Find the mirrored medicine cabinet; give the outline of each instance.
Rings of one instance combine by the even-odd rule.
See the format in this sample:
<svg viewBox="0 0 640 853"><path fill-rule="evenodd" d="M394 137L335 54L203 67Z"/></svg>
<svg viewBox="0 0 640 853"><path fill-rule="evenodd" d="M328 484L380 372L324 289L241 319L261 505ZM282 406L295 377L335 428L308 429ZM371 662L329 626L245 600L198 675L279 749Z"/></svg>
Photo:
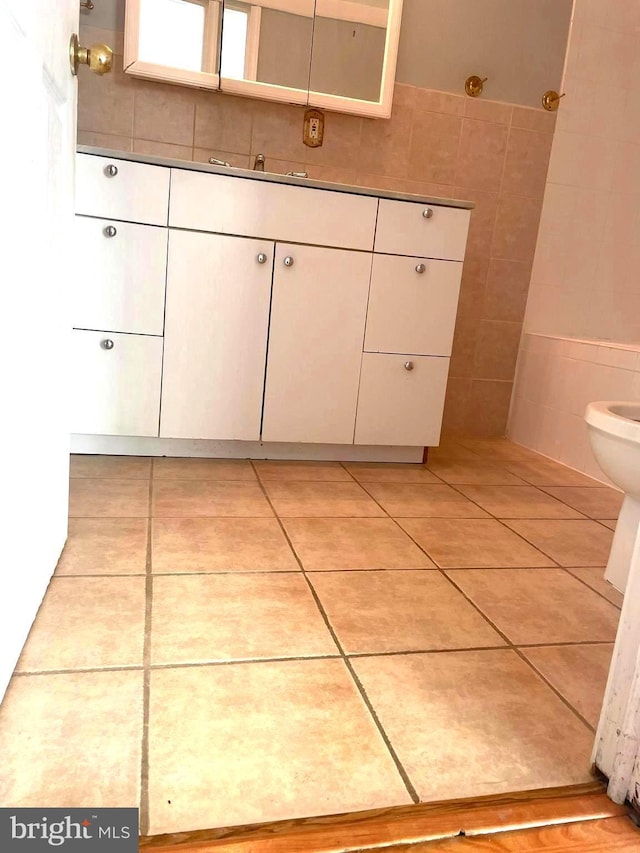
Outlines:
<svg viewBox="0 0 640 853"><path fill-rule="evenodd" d="M390 117L403 0L192 0L126 0L124 71L140 77L235 94L310 106L371 117Z"/></svg>

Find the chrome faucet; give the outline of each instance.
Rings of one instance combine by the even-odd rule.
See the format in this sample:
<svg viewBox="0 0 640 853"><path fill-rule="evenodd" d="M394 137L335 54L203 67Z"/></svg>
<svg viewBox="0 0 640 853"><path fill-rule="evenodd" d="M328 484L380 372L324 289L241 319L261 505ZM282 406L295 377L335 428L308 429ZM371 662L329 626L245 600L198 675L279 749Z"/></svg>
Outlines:
<svg viewBox="0 0 640 853"><path fill-rule="evenodd" d="M264 154L260 153L256 155L254 163L253 170L258 171L265 172L265 158Z"/></svg>

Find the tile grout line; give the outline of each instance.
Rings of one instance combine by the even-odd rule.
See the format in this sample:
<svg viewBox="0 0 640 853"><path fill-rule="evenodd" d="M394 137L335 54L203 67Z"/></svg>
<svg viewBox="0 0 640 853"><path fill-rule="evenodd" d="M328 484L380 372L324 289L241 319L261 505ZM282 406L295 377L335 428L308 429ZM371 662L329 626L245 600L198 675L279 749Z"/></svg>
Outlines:
<svg viewBox="0 0 640 853"><path fill-rule="evenodd" d="M285 538L299 566L306 583L322 618L340 654L340 658L348 671L364 704L368 711L383 741L412 801L416 804L420 803L420 798L409 776L401 762L365 690L341 644L316 591L309 578L281 519L276 512L265 488L252 461L251 462L264 495L270 506Z"/></svg>
<svg viewBox="0 0 640 853"><path fill-rule="evenodd" d="M450 584L455 588L506 643L505 649L515 652L534 674L543 681L562 702L576 717L592 731L596 731L555 687L540 673L519 649L512 643L508 637L480 608L437 563L431 556L411 535L408 531L404 531L419 549L423 551L435 564L437 569ZM371 496L372 500L376 501L375 497ZM454 490L461 494L457 489ZM392 519L396 524L396 520ZM398 523L398 527L402 528Z"/></svg>
<svg viewBox="0 0 640 853"><path fill-rule="evenodd" d="M617 525L617 519L590 518L596 522L606 529L610 530L612 533L616 531L605 523L607 521L615 521Z"/></svg>
<svg viewBox="0 0 640 853"><path fill-rule="evenodd" d="M459 483L455 489L460 492L460 487L496 488L515 489L534 489L542 494L542 496L550 499L554 502L578 514L574 516L513 516L497 515L489 510L484 510L497 519L504 519L513 521L522 520L567 521L574 521L595 520L570 505L564 501L546 492L543 487L533 485L528 483L496 485L490 484L473 484ZM467 496L469 500L474 500Z"/></svg>
<svg viewBox="0 0 640 853"><path fill-rule="evenodd" d="M566 567L562 566L561 568L572 578L580 583L588 589L596 594L601 598L619 611L621 611L621 605L619 605L609 599L602 593L598 590L592 587L584 580L576 575L574 575L571 569L588 568L595 568L604 570L606 567L593 566L595 567L584 566ZM616 589L612 585L612 589Z"/></svg>
<svg viewBox="0 0 640 853"><path fill-rule="evenodd" d="M204 569L161 571L153 572L153 577L171 577L223 575L300 574L298 569ZM452 565L441 567L447 570L461 570L473 572L487 570L502 572L511 571L562 569L569 571L584 568L605 568L600 566L531 566L475 566ZM404 572L435 571L440 567L435 565L431 567L417 567L413 566L394 568L385 568L371 567L344 569L305 569L307 574L338 573L342 571L357 572L383 572L387 571ZM126 573L105 573L95 572L58 574L52 579L59 580L85 578L134 578L146 577L145 571ZM412 520L417 521L429 518L412 516L386 519L380 516L368 517L319 516L307 517L286 517L286 520L301 520L316 519L332 521ZM471 520L467 518L433 517L437 520ZM602 597L600 593L581 580L590 589Z"/></svg>
<svg viewBox="0 0 640 853"><path fill-rule="evenodd" d="M99 667L59 669L45 670L27 670L13 673L11 678L34 677L65 674L111 673L114 672L142 672L144 668L140 665L122 665L118 666L111 666Z"/></svg>
<svg viewBox="0 0 640 853"><path fill-rule="evenodd" d="M570 566L566 566L562 565L538 546L531 542L522 534L508 526L505 522L505 519L495 515L472 498L464 494L459 487L467 485L483 485L481 484L453 484L443 481L443 485L447 485L459 494L465 500L470 502L489 515L491 519L498 521L504 527L511 532L517 535L533 548L541 553L553 562L554 566L541 567L527 566L526 567L514 566L488 567L454 566L444 567L448 570L461 570L476 571L488 568L494 571L502 571L526 569L533 570L558 568L563 570L573 578L578 581L601 598L619 610L622 608L608 599L604 594L590 586L584 581L571 572L571 568L586 568L582 565ZM506 520L540 520L583 521L587 520L599 523L598 520L586 515L580 518L552 518L550 519L537 517L533 518L518 517ZM399 524L398 519L403 518L447 518L455 520L455 517L447 516L400 516L394 517L388 514L390 518ZM508 485L503 487L512 488L534 488L546 495L547 494L541 487L526 483L522 486L518 485L516 486ZM373 500L379 503L367 488L368 484L355 480L366 491ZM548 495L559 503L572 509L574 508L554 496ZM468 519L460 516L460 520L483 520L483 518L477 518L471 517ZM440 568L434 558L424 549L422 549L436 565ZM407 531L399 525L403 531L413 539ZM432 470L427 468L428 471L436 476ZM607 529L606 525L601 525ZM370 484L374 484L372 480ZM431 485L427 483L423 485ZM402 569L405 571L409 569Z"/></svg>
<svg viewBox="0 0 640 853"><path fill-rule="evenodd" d="M450 487L459 494L476 505L480 509L489 514L490 518L501 524L504 528L517 536L535 550L539 552L548 559L555 565L546 567L533 567L536 568L562 568L558 562L541 548L529 541L526 537L510 527L500 518L496 516L490 511L481 506L478 502L464 494L457 486L470 485L473 484L450 484L449 482ZM559 520L583 520L581 519L556 519ZM537 520L535 519L511 519L514 520ZM555 519L540 519L543 520L557 520ZM511 568L518 568L516 567L508 567Z"/></svg>
<svg viewBox="0 0 640 853"><path fill-rule="evenodd" d="M149 770L149 727L150 709L151 645L152 594L153 590L152 563L152 523L153 487L154 479L153 475L154 463L152 458L149 482L146 555L145 570L145 620L143 654L143 726L141 752L140 792L140 835L149 835L150 819Z"/></svg>
<svg viewBox="0 0 640 853"><path fill-rule="evenodd" d="M605 601L619 610L621 608L609 599L602 593L585 582L570 571L573 568L583 568L583 564L572 566L561 565L548 554L536 545L528 540L525 536L514 530L505 523L505 519L497 516L489 510L487 510L479 504L472 498L464 494L459 487L467 485L484 485L482 484L463 483L453 484L449 483L443 480L430 469L426 469L438 480L438 482L448 486L461 495L463 499L472 503L477 506L484 512L488 513L489 516L500 523L508 530L518 536L553 562L555 566L550 566L545 568L558 568L562 569L566 572L573 578L577 580ZM139 573L110 574L112 575L96 573L91 574L75 575L70 574L66 575L60 575L60 577L107 577L134 576ZM543 487L524 481L522 485L511 486L507 485L510 488L534 488L546 495L548 494ZM557 520L577 521L588 520L593 521L610 530L606 525L601 524L600 520L587 515L578 518L558 519L550 519ZM367 488L367 483L363 483L358 480L345 468L352 481L356 482L367 494L371 498L373 497ZM454 566L450 566L446 569L459 569L472 570L481 569L487 567ZM545 567L490 567L496 570L505 570L523 568L543 568ZM211 482L257 482L254 480L249 480L235 481L211 479ZM571 509L574 509L570 505L552 495L548 496ZM157 574L176 575L187 574L179 572L166 572ZM189 572L188 574L213 574L214 572L208 572L203 570L202 572ZM92 477L92 479L121 479L123 478L103 477ZM450 516L423 516L427 518L450 518ZM469 452L474 453L480 460L482 457L477 451L469 450ZM398 523L396 518L389 514L382 508L386 515ZM405 571L417 571L420 569L415 569L403 568L398 570ZM186 478L165 478L168 480L183 480ZM423 517L421 516L401 516L406 518ZM522 517L506 520L521 520L526 518ZM337 518L348 518L348 516L334 516ZM225 516L201 516L204 517L223 517ZM221 574L226 573L224 569L220 572L216 572ZM351 518L359 518L362 516L354 516ZM507 470L506 463L502 466ZM338 482L328 480L323 482ZM564 488L574 488L576 487L568 486ZM81 516L84 518L88 518L92 516ZM184 516L175 516L175 518L181 518ZM306 517L304 516L290 516L293 517ZM339 463L344 468L344 463ZM153 456L149 460L153 462ZM75 479L87 479L81 477ZM298 482L309 482L307 481L295 481ZM545 520L536 518L535 520ZM136 479L145 479L143 478L133 478ZM194 478L188 478L189 481ZM149 478L153 475L150 473ZM400 525L401 529L406 532ZM381 481L383 485L385 481Z"/></svg>
<svg viewBox="0 0 640 853"><path fill-rule="evenodd" d="M258 658L233 658L226 660L216 660L162 663L152 664L149 669L153 671L178 668L183 669L219 667L223 666L297 661L328 660L342 660L342 655L336 651L336 654L287 655ZM349 659L388 657L400 657L409 655L440 654L451 654L478 651L503 651L509 648L504 645L487 645L451 648L437 648L405 649L394 651L374 652L370 651L345 653L345 657ZM144 667L137 665L118 666L75 669L37 670L27 670L13 673L12 678L35 677L68 674L87 674L121 672L144 672ZM524 643L514 647L520 649L556 648L582 646L595 646L604 645L613 646L613 641L603 640L592 641L541 643ZM300 572L292 574L300 576Z"/></svg>
<svg viewBox="0 0 640 853"><path fill-rule="evenodd" d="M531 542L524 536L515 531L503 522L503 520L494 515L491 511L486 509L471 498L467 496L452 484L448 484L457 492L486 512L495 520L499 522L507 529L519 536L532 547L552 560L556 565L558 569L560 569L568 575L583 584L584 586L617 609L620 610L620 608L595 589L594 589L570 572L568 567L562 566L543 550ZM596 731L564 697L533 665L519 650L519 648L530 647L534 648L542 646L555 645L557 644L521 644L517 646L511 643L505 635L505 638L519 655L551 688L562 700L591 730ZM566 643L566 645L589 645L599 643L610 643L614 640L608 641L589 641L578 643ZM588 516L583 519L558 519L560 520L575 521L588 520L592 520ZM528 484L529 486L537 489L544 494L548 494L539 487L532 484ZM452 579L448 578L461 593L467 597ZM551 496L560 503L566 506L570 506L558 498ZM497 627L485 616L485 617L497 631ZM540 567L532 567L532 570L538 571ZM469 598L468 600L472 603L475 608L476 605ZM451 566L448 570L454 570ZM518 567L513 567L515 571ZM482 613L478 608L475 609ZM466 484L457 484L461 486ZM545 567L548 568L555 568L553 567Z"/></svg>
<svg viewBox="0 0 640 853"><path fill-rule="evenodd" d="M562 702L582 723L588 727L590 731L595 732L595 730L577 710L569 702L551 682L537 670L520 649L492 621L489 617L484 614L479 607L464 591L444 570L443 574L452 585L477 611L505 641L507 645L506 649L515 653L539 679L543 681Z"/></svg>
<svg viewBox="0 0 640 853"><path fill-rule="evenodd" d="M539 545L536 545L532 542L523 534L512 528L502 519L494 516L495 520L499 522L504 527L514 533L520 538L526 542L532 547L539 551L554 563L554 566L545 568L564 568L561 564ZM520 520L527 520L532 521L541 520L546 521L559 520L569 522L581 522L585 520L591 520L587 518L581 519L537 519L506 519L511 521Z"/></svg>
<svg viewBox="0 0 640 853"><path fill-rule="evenodd" d="M434 559L435 569L441 572L447 579L469 602L478 612L482 617L486 621L496 630L499 635L504 637L508 645L507 647L515 651L523 661L532 669L536 676L540 678L563 702L584 724L588 726L590 730L594 730L584 719L564 698L528 660L519 650L519 648L509 641L507 637L500 632L497 628L465 594L447 575L445 569L439 566ZM319 608L327 626L334 638L340 650L341 655L350 671L359 688L363 691L357 680L357 677L348 663L348 657L357 657L374 656L375 653L370 655L363 653L351 656L347 656L343 651L331 627L312 586L307 576L306 571L297 557L297 555L282 523L279 515L274 510L274 514L300 566L302 572L309 586L316 603ZM558 645L579 645L610 644L611 641L601 640L599 641L584 641L581 643L566 643L522 644L522 648L541 646ZM500 522L505 528L518 536L536 550L548 557L556 564L556 561L535 545L527 540L526 538L510 528L492 513L488 512L489 516ZM380 507L384 515L382 517L388 517L412 540L417 547L431 558L426 549L419 545L407 531L403 529L396 519L391 517L386 511L384 507ZM557 566L586 587L613 606L617 607L602 595L580 579L571 574L568 567L557 565ZM466 500L479 506L475 501L462 493L455 485L442 480L433 472L429 472L439 481L449 486ZM350 472L343 463L339 463L347 472L351 480L355 481L369 496L373 500L380 505L367 490L367 484L360 483ZM391 655L396 654L427 653L437 652L439 650L426 650L423 652L414 652L406 651L395 653L378 653L378 655L385 654ZM258 474L257 480L266 497L268 502L271 503L269 499L261 479ZM148 540L148 561L150 564L150 535L151 521L149 521ZM147 663L145 655L145 688L148 689ZM529 485L541 491L546 494L542 489L534 484L528 483L524 478L520 478L524 480L524 485ZM151 499L151 491L153 478L153 474L149 477L150 501ZM145 714L145 724L148 729L148 701L147 702L147 708ZM449 649L443 651L454 652L463 650L453 650ZM146 604L150 607L150 598ZM151 583L150 578L148 583L149 589ZM144 698L148 700L148 692ZM568 520L583 520L581 519L565 519ZM592 519L587 516L588 519L597 521L597 519ZM425 571L430 569L420 569L420 571ZM503 649L506 647L502 646L497 648ZM479 453L477 458L482 458ZM315 658L302 658L305 659L317 659ZM448 567L448 570L456 567ZM518 567L506 567L506 569ZM24 676L31 673L23 673ZM122 478L110 478L113 479L124 479ZM219 574L217 573L205 573L208 574ZM34 673L37 674L48 674L46 673ZM128 669L135 669L133 666ZM560 500L553 496L555 500ZM145 646L147 641L145 636ZM179 575L184 573L175 573ZM370 709L372 714L374 710ZM212 665L210 664L201 664L204 665ZM479 507L485 511L483 507ZM456 484L459 485L466 485L464 484ZM554 568L552 566L547 568ZM562 500L560 503L564 503ZM382 571L387 571L383 569Z"/></svg>
<svg viewBox="0 0 640 853"><path fill-rule="evenodd" d="M529 475L523 474L519 471L516 474L508 465L517 465L522 463L507 460L501 462L497 467L502 468L514 477L522 480L524 485L528 485L539 489L550 488L601 488L606 487L598 481L594 481L594 485L569 486L556 483L535 483L528 479ZM555 463L565 468L569 468L563 463ZM555 462L555 460L548 459L547 461ZM530 464L534 464L539 460L536 460ZM470 484L462 484L465 485L472 485ZM586 477L589 475L583 475Z"/></svg>

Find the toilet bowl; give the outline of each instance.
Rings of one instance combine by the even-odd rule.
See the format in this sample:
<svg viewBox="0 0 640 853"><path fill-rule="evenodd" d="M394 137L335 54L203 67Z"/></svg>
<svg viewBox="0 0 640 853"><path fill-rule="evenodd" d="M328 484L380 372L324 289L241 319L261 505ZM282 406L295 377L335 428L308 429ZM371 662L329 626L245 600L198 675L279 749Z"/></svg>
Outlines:
<svg viewBox="0 0 640 853"><path fill-rule="evenodd" d="M604 577L619 590L624 592L635 549L640 523L640 403L617 401L600 401L588 404L585 414L591 445L598 464L614 484L623 491L625 496L617 524L608 563ZM640 560L640 545L637 556Z"/></svg>

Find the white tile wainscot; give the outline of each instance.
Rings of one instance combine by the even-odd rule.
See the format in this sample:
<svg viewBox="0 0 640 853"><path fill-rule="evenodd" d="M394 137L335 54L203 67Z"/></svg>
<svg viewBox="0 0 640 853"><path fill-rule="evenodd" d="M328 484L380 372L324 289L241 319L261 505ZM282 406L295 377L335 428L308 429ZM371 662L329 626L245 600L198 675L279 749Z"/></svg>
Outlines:
<svg viewBox="0 0 640 853"><path fill-rule="evenodd" d="M604 482L609 482L597 464L590 447L584 416L586 405L595 400L640 400L640 345L550 336L526 332L521 343L507 434L512 440Z"/></svg>

